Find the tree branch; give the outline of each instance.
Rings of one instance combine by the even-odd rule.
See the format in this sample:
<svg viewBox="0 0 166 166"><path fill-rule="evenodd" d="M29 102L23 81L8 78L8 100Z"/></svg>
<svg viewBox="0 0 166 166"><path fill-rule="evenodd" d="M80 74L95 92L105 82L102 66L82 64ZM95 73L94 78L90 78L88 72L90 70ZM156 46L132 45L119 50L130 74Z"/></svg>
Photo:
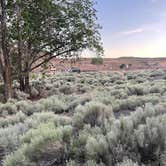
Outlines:
<svg viewBox="0 0 166 166"><path fill-rule="evenodd" d="M58 44L62 44L62 42L61 42L56 39L53 40L45 44L38 49L34 49L32 53L32 54L36 53L37 54L41 52L41 50L48 46L50 46L52 43L57 42Z"/></svg>
<svg viewBox="0 0 166 166"><path fill-rule="evenodd" d="M35 56L32 60L32 61L29 66L31 67L33 64L34 63L45 57L45 56L53 54L53 53L63 47L64 46L60 46L60 47L54 49L50 52L47 52L44 54L35 58Z"/></svg>
<svg viewBox="0 0 166 166"><path fill-rule="evenodd" d="M52 59L64 54L72 51L74 49L71 49L64 51L56 55L50 56L52 57L47 58L35 66L30 69L30 71L32 71L37 68L44 64L45 63L51 60ZM32 64L31 63L31 65L32 65Z"/></svg>

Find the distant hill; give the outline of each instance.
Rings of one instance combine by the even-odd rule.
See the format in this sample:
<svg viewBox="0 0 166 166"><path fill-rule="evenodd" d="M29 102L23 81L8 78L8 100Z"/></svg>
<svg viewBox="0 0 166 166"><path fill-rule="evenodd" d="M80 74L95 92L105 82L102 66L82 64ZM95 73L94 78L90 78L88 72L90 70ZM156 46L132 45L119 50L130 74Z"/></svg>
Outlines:
<svg viewBox="0 0 166 166"><path fill-rule="evenodd" d="M80 59L74 63L66 62L68 61L63 62L62 63L60 59L55 59L51 61L51 64L49 70L48 68L48 72L65 71L72 67L76 67L81 69L81 71L104 71L121 70L134 70L153 69L166 69L166 58L149 58L131 57L121 57L119 58L103 58L103 64L101 65L95 65L91 64L91 58L84 58ZM38 68L36 71L36 72L40 72L42 68ZM120 67L121 65L126 66L122 69Z"/></svg>
<svg viewBox="0 0 166 166"><path fill-rule="evenodd" d="M166 59L166 57L155 57L157 58L153 57L155 58L142 57L119 57L117 58L112 58L115 59L146 59L151 60L149 59L153 60L151 59L156 60L161 60Z"/></svg>

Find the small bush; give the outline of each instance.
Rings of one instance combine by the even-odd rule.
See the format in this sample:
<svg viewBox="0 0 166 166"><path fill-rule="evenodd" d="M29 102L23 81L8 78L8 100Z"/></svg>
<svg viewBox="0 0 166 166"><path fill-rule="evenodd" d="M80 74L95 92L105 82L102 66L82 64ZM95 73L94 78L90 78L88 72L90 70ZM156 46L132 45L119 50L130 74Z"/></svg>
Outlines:
<svg viewBox="0 0 166 166"><path fill-rule="evenodd" d="M63 86L59 88L59 91L62 93L67 95L73 93L72 88L71 87L67 85L63 85Z"/></svg>
<svg viewBox="0 0 166 166"><path fill-rule="evenodd" d="M81 126L82 128L84 124L89 124L93 127L97 125L98 126L99 126L103 123L102 122L105 118L109 118L114 115L112 113L112 108L110 107L108 107L101 103L91 102L88 103L86 103L85 106L79 106L76 108L76 112L74 116L74 125L80 128Z"/></svg>
<svg viewBox="0 0 166 166"><path fill-rule="evenodd" d="M96 160L94 161L100 161L99 159L103 158L102 159L104 163L105 161L109 159L105 159L108 155L108 144L104 136L100 135L102 136L99 135L97 138L91 137L89 137L86 144L87 158L92 159Z"/></svg>
<svg viewBox="0 0 166 166"><path fill-rule="evenodd" d="M27 101L24 100L20 101L15 103L15 104L17 108L18 111L21 111L25 114L29 116L38 111L35 107L31 101Z"/></svg>
<svg viewBox="0 0 166 166"><path fill-rule="evenodd" d="M39 94L38 90L33 87L32 87L30 92L30 96L33 97L37 97Z"/></svg>
<svg viewBox="0 0 166 166"><path fill-rule="evenodd" d="M15 90L14 95L14 97L18 100L27 100L30 96L30 95L23 92L19 90Z"/></svg>
<svg viewBox="0 0 166 166"><path fill-rule="evenodd" d="M7 166L13 166L14 164L18 165L16 164L20 165L20 163L26 166L23 162L23 159L29 163L33 165L34 162L40 162L43 157L42 156L43 152L43 148L47 147L48 144L52 142L61 143L58 141L61 141L65 139L68 139L67 135L69 135L69 139L72 132L72 128L69 126L61 127L56 129L54 125L52 123L41 125L36 129L29 130L23 138L23 140L24 144L14 153L9 155L4 162L4 165ZM56 156L57 160L58 158L59 157L55 155L63 155L61 154L55 153L54 159ZM60 157L62 157L63 156L58 156ZM19 153L19 157L18 155Z"/></svg>
<svg viewBox="0 0 166 166"><path fill-rule="evenodd" d="M0 146L5 148L6 152L7 153L8 153L12 152L18 148L21 143L21 136L28 130L28 126L25 124L19 123L17 124L16 124L12 126L10 126L6 128L1 128L0 131Z"/></svg>
<svg viewBox="0 0 166 166"><path fill-rule="evenodd" d="M17 112L17 108L14 103L7 102L7 103L0 105L0 113L4 115L6 115L10 114L11 115L16 113Z"/></svg>
<svg viewBox="0 0 166 166"><path fill-rule="evenodd" d="M128 160L123 161L123 162L116 165L117 166L139 166L139 165L131 160L128 159Z"/></svg>
<svg viewBox="0 0 166 166"><path fill-rule="evenodd" d="M45 99L41 100L40 103L44 106L44 110L46 111L50 111L56 113L61 113L65 112L66 108L66 106L64 102L60 100L55 96L52 96L52 97Z"/></svg>
<svg viewBox="0 0 166 166"><path fill-rule="evenodd" d="M12 116L9 116L5 118L0 118L0 127L2 128L10 126L8 125L13 125L17 123L23 123L25 121L26 117L26 115L21 112L18 112L18 113Z"/></svg>

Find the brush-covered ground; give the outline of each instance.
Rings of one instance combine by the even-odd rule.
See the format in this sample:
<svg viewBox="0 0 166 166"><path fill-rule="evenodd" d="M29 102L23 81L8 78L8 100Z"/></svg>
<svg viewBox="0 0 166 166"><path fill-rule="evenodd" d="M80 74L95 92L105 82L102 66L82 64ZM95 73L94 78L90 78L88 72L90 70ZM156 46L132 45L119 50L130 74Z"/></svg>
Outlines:
<svg viewBox="0 0 166 166"><path fill-rule="evenodd" d="M157 71L151 71L129 72L120 73L116 72L94 73L82 73L78 74L70 73L63 73L45 77L34 74L31 81L31 100L27 99L29 96L19 91L17 82L14 83L15 95L16 99L13 99L4 104L0 103L0 165L7 166L144 166L166 166L166 70L159 70Z"/></svg>

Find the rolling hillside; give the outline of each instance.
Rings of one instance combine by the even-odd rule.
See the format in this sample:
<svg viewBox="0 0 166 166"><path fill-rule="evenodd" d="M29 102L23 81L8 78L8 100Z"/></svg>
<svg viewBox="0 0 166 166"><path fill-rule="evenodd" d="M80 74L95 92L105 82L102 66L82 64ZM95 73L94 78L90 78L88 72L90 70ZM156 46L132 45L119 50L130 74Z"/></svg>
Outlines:
<svg viewBox="0 0 166 166"><path fill-rule="evenodd" d="M117 70L121 70L120 67L123 63L124 64L127 66L122 70L136 70L153 69L165 69L166 67L166 58L140 58L128 57L125 57L121 58L104 58L104 61L102 65L95 65L91 64L91 58L84 58L80 59L74 63L67 61L62 62L60 59L56 59L52 60L49 66L48 72L65 71L66 71L72 67L77 67L81 69L81 71L106 71ZM40 68L36 69L38 70L34 70L37 72L41 72L42 69Z"/></svg>

